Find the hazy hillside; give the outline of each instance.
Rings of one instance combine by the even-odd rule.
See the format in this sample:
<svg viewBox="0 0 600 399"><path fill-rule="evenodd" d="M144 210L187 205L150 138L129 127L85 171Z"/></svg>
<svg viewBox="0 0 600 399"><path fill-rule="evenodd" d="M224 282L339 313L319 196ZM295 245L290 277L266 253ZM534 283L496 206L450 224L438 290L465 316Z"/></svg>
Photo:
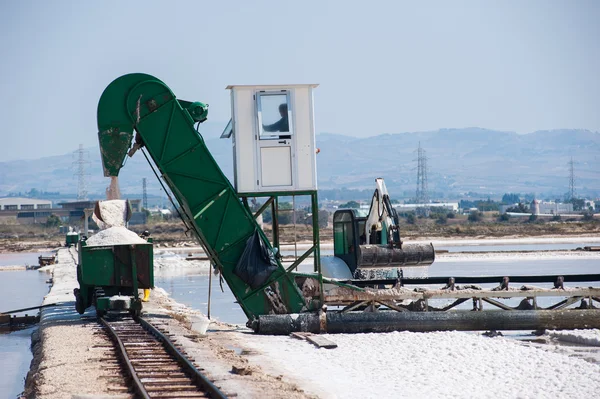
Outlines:
<svg viewBox="0 0 600 399"><path fill-rule="evenodd" d="M319 155L319 180L321 188L329 188L345 186L349 188L362 188L371 186L374 175L385 177L389 189L400 193L406 191L414 192L416 184L416 149L420 143L427 152L430 190L456 193L472 191L483 193L523 192L548 193L565 193L568 187L568 163L570 156L574 157L578 192L600 194L600 134L582 130L561 130L520 135L513 133L471 128L467 129L447 129L431 132L384 135L368 138L354 138L324 134L318 136L318 144L322 151Z"/></svg>
<svg viewBox="0 0 600 399"><path fill-rule="evenodd" d="M565 130L541 131L525 135L474 128L461 129L447 129L431 132L388 134L366 138L357 138L332 134L317 135L317 145L321 150L318 156L319 187L324 189L347 188L372 188L374 177L384 177L391 192L394 196L413 195L416 183L416 150L420 142L428 154L429 190L454 195L470 191L485 194L501 194L505 192L533 192L539 195L560 195L568 190L568 160L574 156L577 192L600 197L600 133L581 130ZM33 189L74 194L77 190L75 154L69 153L62 156L0 163L0 195ZM122 170L120 179L123 193L141 193L142 178L147 177L149 194L161 194L160 187L144 157L137 153ZM204 132L206 143L228 177L232 177L232 153L230 140L221 140L216 126ZM101 194L108 182L103 176L98 148L88 148L89 162L87 169L88 192Z"/></svg>

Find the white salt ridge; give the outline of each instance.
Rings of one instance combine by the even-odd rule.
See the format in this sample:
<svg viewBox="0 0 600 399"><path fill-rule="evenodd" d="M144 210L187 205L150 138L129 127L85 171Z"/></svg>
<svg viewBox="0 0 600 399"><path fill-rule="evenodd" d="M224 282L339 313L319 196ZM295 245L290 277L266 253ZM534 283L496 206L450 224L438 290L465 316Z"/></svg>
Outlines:
<svg viewBox="0 0 600 399"><path fill-rule="evenodd" d="M146 240L138 236L135 232L131 231L124 227L110 227L110 228L103 230L88 238L86 242L88 246L98 246L119 245L142 244L147 243Z"/></svg>
<svg viewBox="0 0 600 399"><path fill-rule="evenodd" d="M561 341L568 342L585 345L594 346L600 346L600 330L596 329L584 330L574 330L552 330L547 333L552 337Z"/></svg>
<svg viewBox="0 0 600 399"><path fill-rule="evenodd" d="M155 276L174 276L194 274L206 274L210 273L210 262L197 260L186 260L184 257L172 254L167 254L159 255L154 257L154 270Z"/></svg>
<svg viewBox="0 0 600 399"><path fill-rule="evenodd" d="M323 336L339 344L337 349L317 349L306 342L284 337L244 335L243 347L263 353L252 358L268 372L272 371L289 376L308 392L323 398L586 398L597 397L600 387L600 365L564 355L545 351L503 338L488 338L471 333L451 332L418 333L394 332L375 334L336 334Z"/></svg>

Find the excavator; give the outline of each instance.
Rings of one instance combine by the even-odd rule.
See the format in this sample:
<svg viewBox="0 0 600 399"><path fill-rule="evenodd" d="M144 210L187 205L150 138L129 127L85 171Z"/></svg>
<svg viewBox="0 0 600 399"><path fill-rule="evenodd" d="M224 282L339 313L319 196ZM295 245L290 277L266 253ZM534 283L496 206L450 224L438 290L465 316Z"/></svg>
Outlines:
<svg viewBox="0 0 600 399"><path fill-rule="evenodd" d="M411 244L401 240L398 216L392 206L383 179L376 179L376 187L368 213L359 209L338 209L333 216L334 257L320 257L318 239L312 253L320 262L313 272L301 272L283 263L245 200L227 178L208 149L198 127L208 116L208 104L178 99L166 84L151 75L135 73L118 77L104 90L98 105L98 136L105 177L117 177L127 157L142 152L161 183L168 187L185 226L202 245L212 265L220 273L247 317L249 327L260 334L288 334L294 331L321 332L369 332L402 330L419 331L446 330L572 328L600 327L600 313L591 304L600 297L600 288L561 287L561 291L538 288L526 292L506 286L506 290L462 289L459 283L472 283L477 279L453 277L408 279L401 273L405 267L426 267L436 260L432 244ZM598 275L563 275L559 281L556 276L508 276L489 277L489 281L587 282L600 280ZM534 304L529 308L518 311L490 298L521 298ZM540 309L534 299L542 296L569 297L550 309ZM430 305L429 300L449 298L456 300L452 304L440 309ZM453 308L468 300L473 300L475 311L461 311ZM588 305L579 309L566 308L582 298L589 298ZM272 143L289 143L290 133L279 134ZM481 311L483 301L507 311ZM266 155L272 148L263 149Z"/></svg>
<svg viewBox="0 0 600 399"><path fill-rule="evenodd" d="M435 251L432 244L424 244L406 243L401 240L399 218L396 210L392 207L388 191L383 178L376 178L376 186L368 212L357 209L344 209L335 211L333 219L334 241L334 256L343 261L343 265L337 268L337 276L345 274L347 279L371 280L377 278L394 278L394 274L400 276L403 268L415 266L422 267L431 265L435 259ZM331 268L336 268L334 263L323 272L328 273ZM343 273L347 270L352 274ZM332 263L326 262L327 266Z"/></svg>

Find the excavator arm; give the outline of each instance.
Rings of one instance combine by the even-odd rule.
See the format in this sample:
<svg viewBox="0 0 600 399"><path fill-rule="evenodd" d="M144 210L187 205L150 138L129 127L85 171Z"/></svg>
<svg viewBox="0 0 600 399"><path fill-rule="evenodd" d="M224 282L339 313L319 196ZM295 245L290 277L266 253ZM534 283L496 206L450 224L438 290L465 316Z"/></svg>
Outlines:
<svg viewBox="0 0 600 399"><path fill-rule="evenodd" d="M304 298L299 288L278 259L272 256L273 250L265 235L250 212L238 198L237 193L216 162L207 148L202 137L194 127L195 123L206 120L208 109L206 104L178 100L172 91L160 80L152 76L138 73L125 75L113 81L104 91L98 104L98 137L105 176L118 176L128 152L132 155L139 148L145 148L160 176L172 192L178 204L184 221L205 248L212 263L217 267L250 321L264 314L298 313L310 310L310 302ZM242 269L244 264L253 263L248 257L257 252L252 250L251 245L258 245L268 265L260 271L260 279L256 279L257 269Z"/></svg>

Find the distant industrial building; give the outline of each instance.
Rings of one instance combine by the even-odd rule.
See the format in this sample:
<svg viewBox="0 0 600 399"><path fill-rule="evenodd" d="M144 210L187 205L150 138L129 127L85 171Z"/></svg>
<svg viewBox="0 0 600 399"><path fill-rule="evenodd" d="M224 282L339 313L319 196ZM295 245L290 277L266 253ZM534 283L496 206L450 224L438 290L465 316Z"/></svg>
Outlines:
<svg viewBox="0 0 600 399"><path fill-rule="evenodd" d="M585 200L584 205L586 209L592 208L590 209L594 210L596 207L596 202L593 200Z"/></svg>
<svg viewBox="0 0 600 399"><path fill-rule="evenodd" d="M457 212L459 208L459 203L428 203L426 204L394 204L393 206L397 212L407 212L414 211L419 208L430 208L428 209L436 208L440 208L444 209L448 211Z"/></svg>
<svg viewBox="0 0 600 399"><path fill-rule="evenodd" d="M48 209L52 207L52 202L48 200L34 199L29 198L13 197L7 197L3 198L0 198L0 210L21 210L44 209Z"/></svg>
<svg viewBox="0 0 600 399"><path fill-rule="evenodd" d="M554 215L569 214L573 213L573 204L569 203L544 202L543 202L539 202L539 210L538 214L550 214Z"/></svg>
<svg viewBox="0 0 600 399"><path fill-rule="evenodd" d="M569 203L557 203L552 201L546 202L545 201L533 200L529 206L530 213L537 215L564 215L573 213L573 204ZM507 213L507 210L511 208L517 208L520 204L510 204L508 205L500 205L499 210L501 214Z"/></svg>
<svg viewBox="0 0 600 399"><path fill-rule="evenodd" d="M83 221L85 209L94 209L96 201L86 201L63 202L56 204L61 207L52 207L52 202L47 200L32 199L28 198L7 197L5 198L0 198L0 223L15 222L21 224L32 224L45 223L50 215L55 215L60 218L62 222L71 225L78 225ZM146 224L146 214L140 211L141 199L130 200L133 214L129 224Z"/></svg>
<svg viewBox="0 0 600 399"><path fill-rule="evenodd" d="M47 200L36 199L16 197L6 197L4 198L0 198L0 223L4 223L12 221L24 224L35 223L43 223L52 212L52 202ZM26 221L26 219L31 219L32 221Z"/></svg>

